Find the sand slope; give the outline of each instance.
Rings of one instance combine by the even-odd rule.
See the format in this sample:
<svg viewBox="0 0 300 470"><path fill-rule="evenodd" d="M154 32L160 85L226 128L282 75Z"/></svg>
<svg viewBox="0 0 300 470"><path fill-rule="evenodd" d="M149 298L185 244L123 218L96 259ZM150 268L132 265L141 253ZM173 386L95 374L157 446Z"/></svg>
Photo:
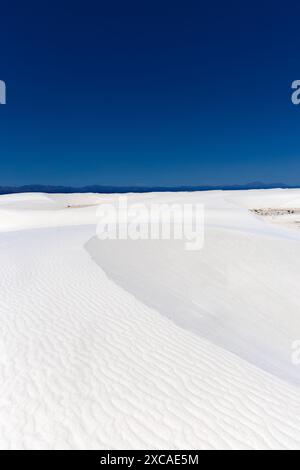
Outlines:
<svg viewBox="0 0 300 470"><path fill-rule="evenodd" d="M200 201L206 206L206 229L204 249L200 252L185 252L179 241L99 241L95 236L96 204L105 201L116 201L117 196L87 195L21 195L0 197L0 325L0 448L86 449L91 448L300 448L300 367L291 362L291 343L300 338L300 232L272 224L249 212L247 208L300 205L300 191L264 191L129 195L131 201Z"/></svg>

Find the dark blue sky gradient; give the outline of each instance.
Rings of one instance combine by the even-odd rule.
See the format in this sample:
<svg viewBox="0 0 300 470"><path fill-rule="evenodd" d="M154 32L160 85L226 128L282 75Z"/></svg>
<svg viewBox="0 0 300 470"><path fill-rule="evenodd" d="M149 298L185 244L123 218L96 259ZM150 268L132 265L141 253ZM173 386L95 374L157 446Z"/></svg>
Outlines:
<svg viewBox="0 0 300 470"><path fill-rule="evenodd" d="M1 2L0 55L0 78L7 83L7 106L0 106L0 185L16 185L33 183L75 185L101 184L106 185L182 185L239 184L254 181L300 184L300 108L291 104L291 82L300 78L300 2L242 1L112 1L52 1Z"/></svg>

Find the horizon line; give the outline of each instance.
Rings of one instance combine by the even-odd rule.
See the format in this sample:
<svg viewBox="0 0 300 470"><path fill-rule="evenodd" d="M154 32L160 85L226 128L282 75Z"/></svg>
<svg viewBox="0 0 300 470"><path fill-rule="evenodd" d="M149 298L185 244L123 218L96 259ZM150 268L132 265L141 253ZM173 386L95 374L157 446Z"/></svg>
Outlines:
<svg viewBox="0 0 300 470"><path fill-rule="evenodd" d="M125 185L127 186L91 184L83 186L40 184L33 184L0 186L0 195L11 194L26 192L64 193L84 193L88 192L103 193L116 193L121 192L125 193L132 192L181 192L224 190L248 190L271 189L300 189L300 184L273 183L253 182L252 183L238 184L202 185L181 185L171 186L159 185L155 186L137 185Z"/></svg>

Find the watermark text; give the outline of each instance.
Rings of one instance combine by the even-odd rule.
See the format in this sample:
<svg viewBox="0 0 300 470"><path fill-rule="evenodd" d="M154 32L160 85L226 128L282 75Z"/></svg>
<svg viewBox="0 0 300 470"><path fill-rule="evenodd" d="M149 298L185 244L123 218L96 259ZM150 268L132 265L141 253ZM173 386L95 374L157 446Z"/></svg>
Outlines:
<svg viewBox="0 0 300 470"><path fill-rule="evenodd" d="M110 204L106 203L101 204L97 211L97 237L102 240L109 239L130 240L185 240L185 250L193 251L202 249L204 242L204 204L184 204L176 203L172 204L162 203L137 203L129 202L127 196L120 196L115 203Z"/></svg>
<svg viewBox="0 0 300 470"><path fill-rule="evenodd" d="M0 105L5 105L6 103L6 83L4 81L0 80Z"/></svg>

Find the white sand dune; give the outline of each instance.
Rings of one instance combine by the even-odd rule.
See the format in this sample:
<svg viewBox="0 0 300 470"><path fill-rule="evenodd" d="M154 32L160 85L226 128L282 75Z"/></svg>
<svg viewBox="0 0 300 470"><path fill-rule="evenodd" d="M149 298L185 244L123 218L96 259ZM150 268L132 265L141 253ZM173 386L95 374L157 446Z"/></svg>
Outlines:
<svg viewBox="0 0 300 470"><path fill-rule="evenodd" d="M94 449L98 448L241 449L300 449L300 366L292 362L292 344L300 338L300 231L290 229L288 223L272 224L247 209L261 208L300 207L300 190L273 190L268 191L250 191L128 195L130 202L197 202L205 204L205 242L203 250L196 252L184 251L181 241L165 241L100 240L96 238L97 205L105 202L116 203L118 195L55 195L31 194L0 197L0 387L0 449Z"/></svg>

